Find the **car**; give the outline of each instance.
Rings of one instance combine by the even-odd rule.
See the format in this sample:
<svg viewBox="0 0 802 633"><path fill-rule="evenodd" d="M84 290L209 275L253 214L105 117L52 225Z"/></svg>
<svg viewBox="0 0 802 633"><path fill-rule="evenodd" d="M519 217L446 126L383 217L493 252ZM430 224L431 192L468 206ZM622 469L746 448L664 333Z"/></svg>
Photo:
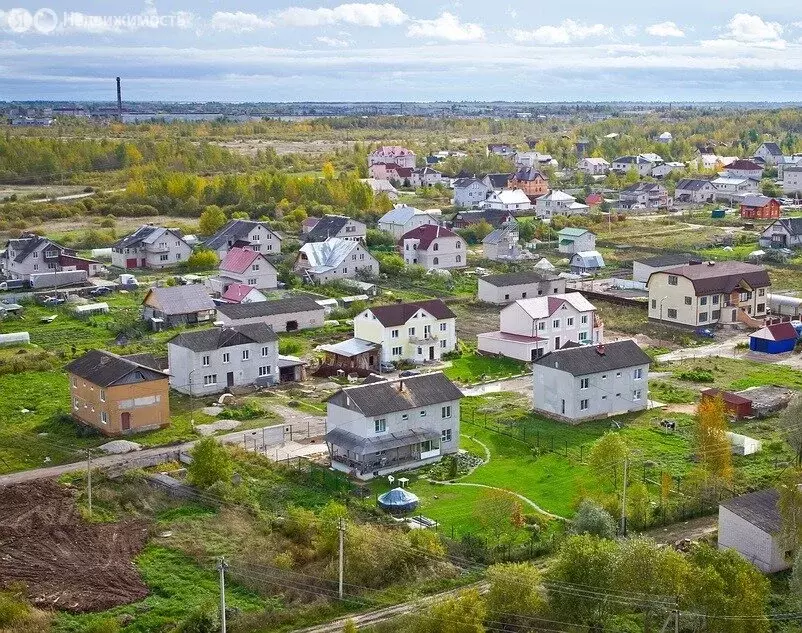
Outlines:
<svg viewBox="0 0 802 633"><path fill-rule="evenodd" d="M706 338L714 338L714 333L711 329L707 328L697 328L694 333L698 336Z"/></svg>
<svg viewBox="0 0 802 633"><path fill-rule="evenodd" d="M391 372L395 370L395 367L393 363L387 362L382 362L380 365L380 370L383 372Z"/></svg>
<svg viewBox="0 0 802 633"><path fill-rule="evenodd" d="M400 372L399 376L402 377L409 377L421 375L421 372L417 370L407 370Z"/></svg>
<svg viewBox="0 0 802 633"><path fill-rule="evenodd" d="M90 295L95 297L108 295L112 292L111 288L105 286L102 286L91 289L89 292Z"/></svg>
<svg viewBox="0 0 802 633"><path fill-rule="evenodd" d="M48 296L43 299L42 303L45 305L52 306L64 304L67 300L63 297L55 296Z"/></svg>

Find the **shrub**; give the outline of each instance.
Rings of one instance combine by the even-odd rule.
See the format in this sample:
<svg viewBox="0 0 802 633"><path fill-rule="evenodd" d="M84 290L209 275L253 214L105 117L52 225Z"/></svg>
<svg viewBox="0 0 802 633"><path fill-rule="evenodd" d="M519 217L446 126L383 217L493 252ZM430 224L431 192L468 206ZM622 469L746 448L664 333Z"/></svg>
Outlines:
<svg viewBox="0 0 802 633"><path fill-rule="evenodd" d="M211 437L207 437L198 441L191 451L192 462L187 469L187 479L190 484L204 489L209 488L218 482L230 483L233 472L233 465L231 457L224 447Z"/></svg>
<svg viewBox="0 0 802 633"><path fill-rule="evenodd" d="M576 534L589 534L609 539L615 538L616 530L616 525L612 515L603 508L591 500L584 500L580 505L574 518L572 529Z"/></svg>
<svg viewBox="0 0 802 633"><path fill-rule="evenodd" d="M85 633L118 633L120 630L120 624L116 619L110 618L105 618L98 620L96 620L87 626L84 630Z"/></svg>
<svg viewBox="0 0 802 633"><path fill-rule="evenodd" d="M230 407L224 408L220 414L220 418L238 420L252 420L263 416L265 412L262 408L255 404L250 402L245 402L237 407Z"/></svg>
<svg viewBox="0 0 802 633"><path fill-rule="evenodd" d="M299 355L303 350L303 343L300 341L292 339L281 339L279 342L279 354L284 355Z"/></svg>
<svg viewBox="0 0 802 633"><path fill-rule="evenodd" d="M710 383L714 382L714 377L712 371L696 367L689 370L680 371L675 373L675 376L679 379L693 382Z"/></svg>
<svg viewBox="0 0 802 633"><path fill-rule="evenodd" d="M10 628L25 621L31 612L30 606L24 600L20 594L3 592L5 593L0 593L0 628Z"/></svg>
<svg viewBox="0 0 802 633"><path fill-rule="evenodd" d="M217 255L214 251L207 249L201 249L192 253L186 262L185 267L188 270L192 270L196 271L213 269L217 267L219 263L219 259Z"/></svg>

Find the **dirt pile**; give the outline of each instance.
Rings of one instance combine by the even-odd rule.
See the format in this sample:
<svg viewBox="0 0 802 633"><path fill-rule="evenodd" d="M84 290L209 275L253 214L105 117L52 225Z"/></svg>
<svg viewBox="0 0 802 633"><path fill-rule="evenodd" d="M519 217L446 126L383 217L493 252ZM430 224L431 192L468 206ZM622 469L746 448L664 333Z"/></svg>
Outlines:
<svg viewBox="0 0 802 633"><path fill-rule="evenodd" d="M39 607L51 607L74 612L97 611L132 602L145 597L148 592L132 560L142 549L147 539L146 523L135 521L116 523L87 523L79 514L71 491L52 481L45 480L0 488L0 585L21 581L27 585L30 599Z"/></svg>

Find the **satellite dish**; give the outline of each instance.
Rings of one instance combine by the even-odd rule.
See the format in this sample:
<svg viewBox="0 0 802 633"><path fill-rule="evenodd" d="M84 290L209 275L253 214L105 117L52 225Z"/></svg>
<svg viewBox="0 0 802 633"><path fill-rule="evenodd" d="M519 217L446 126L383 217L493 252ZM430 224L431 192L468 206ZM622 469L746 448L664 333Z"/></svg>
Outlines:
<svg viewBox="0 0 802 633"><path fill-rule="evenodd" d="M394 476L392 475L388 475L387 478L389 483L392 484L395 480Z"/></svg>

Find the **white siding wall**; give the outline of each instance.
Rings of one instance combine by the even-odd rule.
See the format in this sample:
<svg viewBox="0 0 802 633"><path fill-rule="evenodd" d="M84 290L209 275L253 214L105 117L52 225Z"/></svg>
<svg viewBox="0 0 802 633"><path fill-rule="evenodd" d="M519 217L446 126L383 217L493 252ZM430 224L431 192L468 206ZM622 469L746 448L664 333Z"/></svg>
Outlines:
<svg viewBox="0 0 802 633"><path fill-rule="evenodd" d="M501 287L495 286L483 281L481 277L478 281L478 299L485 302L501 305L510 303L520 299L557 294L565 293L565 279L560 278L552 281Z"/></svg>
<svg viewBox="0 0 802 633"><path fill-rule="evenodd" d="M273 328L274 332L287 332L287 323L292 322L297 323L297 329L301 330L318 327L322 327L324 320L324 310L321 306L320 310L255 317L235 320L231 319L221 312L218 312L217 319L228 325L242 325L256 323L265 323Z"/></svg>
<svg viewBox="0 0 802 633"><path fill-rule="evenodd" d="M456 346L456 327L454 318L438 320L420 309L418 318L410 318L407 323L394 327L384 327L372 314L369 309L354 318L354 337L382 345L381 362L392 362L402 360L409 360L419 362L430 360L433 351L435 361L441 359L442 355L454 350ZM426 337L426 327L428 326L430 335ZM409 333L414 327L414 334ZM392 335L397 331L397 336Z"/></svg>
<svg viewBox="0 0 802 633"><path fill-rule="evenodd" d="M790 566L785 560L783 552L777 538L763 531L726 508L719 506L718 541L719 549L733 549L765 573L772 573L786 569Z"/></svg>

